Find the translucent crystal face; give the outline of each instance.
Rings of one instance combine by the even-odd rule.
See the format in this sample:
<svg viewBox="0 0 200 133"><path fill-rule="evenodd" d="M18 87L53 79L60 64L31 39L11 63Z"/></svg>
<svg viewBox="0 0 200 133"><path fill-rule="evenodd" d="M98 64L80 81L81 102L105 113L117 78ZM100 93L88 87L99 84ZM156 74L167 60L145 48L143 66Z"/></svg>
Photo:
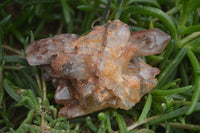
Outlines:
<svg viewBox="0 0 200 133"><path fill-rule="evenodd" d="M164 49L170 40L171 38L170 36L158 29L153 29L144 31L133 32L130 38L131 39L131 43L137 45L137 49L135 53L134 52L134 57L138 57L150 55L161 53Z"/></svg>
<svg viewBox="0 0 200 133"><path fill-rule="evenodd" d="M65 106L59 111L59 116L65 116L69 118L80 116L105 108L109 107L126 109L127 110L131 108L138 102L139 102L141 97L152 89L156 85L157 81L154 77L159 73L159 69L152 67L144 62L140 57L148 55L155 54L162 52L170 40L170 36L163 32L157 29L136 32L130 33L128 25L118 20L108 22L104 25L96 27L89 33L87 35L80 37L74 34L64 34L36 41L30 44L26 50L27 58L30 65L43 65L46 71L45 76L46 79L52 79L54 86L57 88L55 96L56 102Z"/></svg>

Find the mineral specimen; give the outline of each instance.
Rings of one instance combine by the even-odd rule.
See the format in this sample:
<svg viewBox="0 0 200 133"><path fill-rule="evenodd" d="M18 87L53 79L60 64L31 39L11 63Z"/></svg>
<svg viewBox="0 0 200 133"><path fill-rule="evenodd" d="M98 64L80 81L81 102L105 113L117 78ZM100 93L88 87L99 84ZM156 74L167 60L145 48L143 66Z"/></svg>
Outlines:
<svg viewBox="0 0 200 133"><path fill-rule="evenodd" d="M64 116L71 118L83 115L102 109L109 107L125 109L126 110L130 109L138 102L143 95L147 93L156 85L157 81L155 77L159 72L159 68L154 68L144 62L140 57L155 54L161 53L170 40L170 36L158 29L154 29L130 33L128 25L118 20L110 21L104 25L95 27L91 32L84 36L79 37L77 34L62 34L32 42L26 50L27 57L26 57L30 65L43 65L45 69L45 78L52 80L55 87L57 88L55 96L55 101L59 104L63 104L64 106L59 112L59 116Z"/></svg>

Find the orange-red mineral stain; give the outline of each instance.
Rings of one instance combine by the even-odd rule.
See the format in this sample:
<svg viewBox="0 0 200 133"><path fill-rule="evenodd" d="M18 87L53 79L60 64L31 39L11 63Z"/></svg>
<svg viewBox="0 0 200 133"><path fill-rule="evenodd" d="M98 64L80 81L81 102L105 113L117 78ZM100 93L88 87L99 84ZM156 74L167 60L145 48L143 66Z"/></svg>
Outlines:
<svg viewBox="0 0 200 133"><path fill-rule="evenodd" d="M155 76L159 73L159 69L152 67L144 62L140 57L143 56L161 53L170 40L170 36L158 29L154 29L130 33L128 25L118 20L110 21L104 25L95 27L91 32L84 36L80 37L75 34L64 34L36 41L30 44L26 50L27 58L30 65L43 65L46 71L45 76L46 79L52 79L54 85L57 89L55 95L55 99L58 104L63 104L64 106L59 112L59 116L65 116L69 118L80 116L102 109L109 107L126 109L126 110L130 109L138 102L142 96L150 91L157 83Z"/></svg>

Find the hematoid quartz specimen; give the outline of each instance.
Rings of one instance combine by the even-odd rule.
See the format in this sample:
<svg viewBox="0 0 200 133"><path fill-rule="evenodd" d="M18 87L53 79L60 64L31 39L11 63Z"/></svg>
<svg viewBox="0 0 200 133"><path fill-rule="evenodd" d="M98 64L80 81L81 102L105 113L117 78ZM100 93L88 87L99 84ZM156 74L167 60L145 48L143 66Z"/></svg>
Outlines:
<svg viewBox="0 0 200 133"><path fill-rule="evenodd" d="M115 108L119 108L127 110L132 108L139 101L142 96L150 91L157 83L155 77L159 72L159 68L154 68L144 62L140 57L155 54L161 53L170 40L170 36L158 29L154 29L130 33L128 25L118 20L110 21L104 25L95 27L91 32L84 36L79 36L75 34L62 34L32 42L26 50L27 57L26 57L30 65L43 65L45 69L45 79L52 79L54 86L57 88L55 96L55 101L59 104L63 104L64 106L59 112L59 116L64 116L71 118L83 115L109 107Z"/></svg>

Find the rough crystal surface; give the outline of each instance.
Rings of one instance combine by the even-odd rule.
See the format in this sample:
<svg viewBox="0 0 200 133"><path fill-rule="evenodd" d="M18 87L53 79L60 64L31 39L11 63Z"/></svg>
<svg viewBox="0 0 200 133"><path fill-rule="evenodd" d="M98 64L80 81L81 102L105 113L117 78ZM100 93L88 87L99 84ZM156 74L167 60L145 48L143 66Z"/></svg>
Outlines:
<svg viewBox="0 0 200 133"><path fill-rule="evenodd" d="M83 115L102 109L109 107L126 109L126 110L130 109L138 102L143 95L147 93L156 85L157 81L154 77L159 73L159 69L152 67L144 62L140 57L155 54L161 53L170 40L170 36L158 29L154 29L130 33L128 25L118 20L108 22L104 25L95 27L91 32L84 36L80 37L74 34L64 34L36 41L30 44L26 50L27 58L30 65L43 65L45 68L45 79L52 79L54 85L57 89L55 95L55 99L58 104L63 104L64 106L59 112L59 116L64 116L71 118Z"/></svg>

